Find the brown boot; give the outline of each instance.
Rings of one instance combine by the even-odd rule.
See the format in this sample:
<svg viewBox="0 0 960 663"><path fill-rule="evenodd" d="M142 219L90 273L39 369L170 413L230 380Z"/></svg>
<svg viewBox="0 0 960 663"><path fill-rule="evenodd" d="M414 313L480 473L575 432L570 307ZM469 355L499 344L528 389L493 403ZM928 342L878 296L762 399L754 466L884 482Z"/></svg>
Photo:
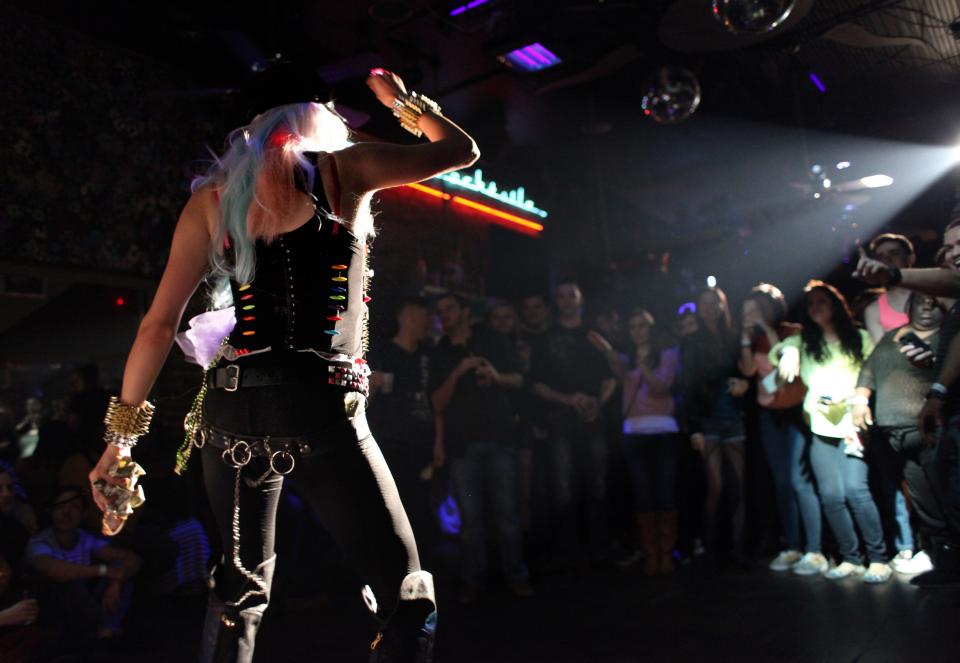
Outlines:
<svg viewBox="0 0 960 663"><path fill-rule="evenodd" d="M652 576L657 574L659 567L659 549L656 513L651 512L647 513L637 513L636 518L641 540L641 546L644 553L644 560L642 570L643 576Z"/></svg>
<svg viewBox="0 0 960 663"><path fill-rule="evenodd" d="M660 574L667 574L672 573L675 569L673 557L673 551L676 543L677 535L677 511L669 511L667 512L657 512L656 517L657 527L659 535L658 539L659 547L659 566L658 570Z"/></svg>

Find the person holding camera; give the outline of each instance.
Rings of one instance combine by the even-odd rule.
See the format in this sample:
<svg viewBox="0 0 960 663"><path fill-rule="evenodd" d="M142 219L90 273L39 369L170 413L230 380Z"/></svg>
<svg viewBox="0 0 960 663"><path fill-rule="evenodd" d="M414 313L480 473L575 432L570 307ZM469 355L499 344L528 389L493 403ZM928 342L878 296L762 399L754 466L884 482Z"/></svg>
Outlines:
<svg viewBox="0 0 960 663"><path fill-rule="evenodd" d="M487 572L485 521L485 500L492 506L501 565L509 590L518 597L530 597L533 593L522 551L515 431L516 422L508 391L521 389L523 383L520 361L515 349L505 336L470 327L470 310L459 296L449 293L437 300L436 309L445 333L431 358L430 384L432 405L439 419L434 455L434 466L442 466L448 461L462 523L460 534L460 562L461 586L457 598L460 603L473 603L483 588Z"/></svg>
<svg viewBox="0 0 960 663"><path fill-rule="evenodd" d="M945 309L934 296L914 292L908 300L909 323L898 329L885 333L861 369L855 396L852 400L854 425L861 431L870 430L871 440L868 450L868 459L878 478L881 516L886 520L886 529L895 541L903 537L895 529L903 526L894 515L894 502L901 481L905 478L912 503L924 527L931 536L943 535L945 521L934 491L935 471L934 447L924 445L917 423L917 415L923 406L925 396L934 380L935 370L933 366L917 366L902 351L907 346L924 349L935 347L939 339L939 328L945 316ZM932 570L932 564L927 554L921 551L907 558L896 555L891 564L897 572L914 574ZM875 396L876 417L869 404L871 395Z"/></svg>
<svg viewBox="0 0 960 663"><path fill-rule="evenodd" d="M800 333L801 326L786 321L787 309L785 297L779 289L766 282L754 287L742 303L740 354L738 367L743 375L756 378L757 388L758 422L763 451L770 468L775 490L775 499L786 546L770 563L768 569L779 572L790 571L798 575L814 575L827 570L828 563L821 550L821 508L813 480L806 468L805 458L809 455L810 436L803 418L802 404L807 391L801 379L785 384L777 381L777 372L768 359L769 350L780 341Z"/></svg>
<svg viewBox="0 0 960 663"><path fill-rule="evenodd" d="M875 343L879 342L886 332L908 325L909 321L910 290L894 285L884 289L863 311L863 323ZM898 489L892 497L895 521L893 529L895 533L893 543L896 554L892 561L894 568L903 568L908 573L921 572L929 566L929 561L922 556L917 561L913 561L915 544L910 522L910 514L904 494ZM912 268L916 260L916 253L912 242L904 234L884 233L872 239L866 253L874 259L891 268L902 269ZM926 355L932 359L932 352ZM908 350L902 347L901 352ZM924 363L914 361L919 365Z"/></svg>
<svg viewBox="0 0 960 663"><path fill-rule="evenodd" d="M832 285L812 279L805 288L801 334L789 337L772 348L769 357L783 382L791 383L799 376L808 387L803 407L809 419L812 436L810 461L819 491L824 514L836 540L841 562L824 574L830 579L839 579L852 575L862 575L865 582L880 583L888 581L893 571L888 565L880 517L868 485L868 470L858 432L854 426L849 405L854 396L860 368L873 349L873 341L865 330L857 328L844 298ZM870 568L863 567L857 528L863 537Z"/></svg>

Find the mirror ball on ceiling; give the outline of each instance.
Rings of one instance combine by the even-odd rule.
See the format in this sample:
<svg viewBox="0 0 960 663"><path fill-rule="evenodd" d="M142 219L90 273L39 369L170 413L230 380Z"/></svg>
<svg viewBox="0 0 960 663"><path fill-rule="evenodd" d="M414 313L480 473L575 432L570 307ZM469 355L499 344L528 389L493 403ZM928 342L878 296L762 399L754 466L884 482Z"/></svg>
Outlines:
<svg viewBox="0 0 960 663"><path fill-rule="evenodd" d="M664 66L655 71L644 86L644 96L641 103L644 115L649 117L662 124L673 124L683 121L692 115L698 107L701 96L700 84L692 72L680 66Z"/></svg>
<svg viewBox="0 0 960 663"><path fill-rule="evenodd" d="M795 0L712 0L712 9L714 17L728 30L734 34L754 34L766 32L774 29L779 25L789 16L795 5Z"/></svg>

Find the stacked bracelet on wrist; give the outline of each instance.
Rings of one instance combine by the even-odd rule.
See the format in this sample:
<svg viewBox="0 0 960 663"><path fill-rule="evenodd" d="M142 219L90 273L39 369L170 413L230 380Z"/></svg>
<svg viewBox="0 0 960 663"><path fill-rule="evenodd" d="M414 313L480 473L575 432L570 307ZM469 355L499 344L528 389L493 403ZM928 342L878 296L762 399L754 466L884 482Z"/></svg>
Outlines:
<svg viewBox="0 0 960 663"><path fill-rule="evenodd" d="M129 448L135 446L139 437L147 433L155 409L153 405L146 400L136 407L122 402L118 397L114 396L110 401L104 420L106 427L105 440L108 444L123 448Z"/></svg>
<svg viewBox="0 0 960 663"><path fill-rule="evenodd" d="M441 108L436 102L427 97L412 91L410 93L400 93L394 101L393 115L398 118L402 127L417 137L421 137L423 133L417 126L420 116L429 111L437 115L441 115Z"/></svg>

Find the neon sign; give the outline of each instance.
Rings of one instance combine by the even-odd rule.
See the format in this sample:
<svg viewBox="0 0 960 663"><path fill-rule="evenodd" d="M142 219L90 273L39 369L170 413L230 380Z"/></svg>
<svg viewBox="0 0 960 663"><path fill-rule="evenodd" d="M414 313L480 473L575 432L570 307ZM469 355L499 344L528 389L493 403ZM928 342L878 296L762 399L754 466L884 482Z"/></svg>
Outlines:
<svg viewBox="0 0 960 663"><path fill-rule="evenodd" d="M464 198L460 196L455 196L440 190L420 184L408 184L406 187L435 198L450 202L454 204L469 208L491 217L496 222L516 230L518 229L530 233L538 233L543 231L543 225L503 211Z"/></svg>
<svg viewBox="0 0 960 663"><path fill-rule="evenodd" d="M499 190L495 181L484 182L482 169L475 169L472 175L463 175L458 172L453 172L441 175L435 178L453 186L470 190L503 203L543 218L548 216L547 212L537 207L532 199L527 199L524 187L508 190Z"/></svg>

